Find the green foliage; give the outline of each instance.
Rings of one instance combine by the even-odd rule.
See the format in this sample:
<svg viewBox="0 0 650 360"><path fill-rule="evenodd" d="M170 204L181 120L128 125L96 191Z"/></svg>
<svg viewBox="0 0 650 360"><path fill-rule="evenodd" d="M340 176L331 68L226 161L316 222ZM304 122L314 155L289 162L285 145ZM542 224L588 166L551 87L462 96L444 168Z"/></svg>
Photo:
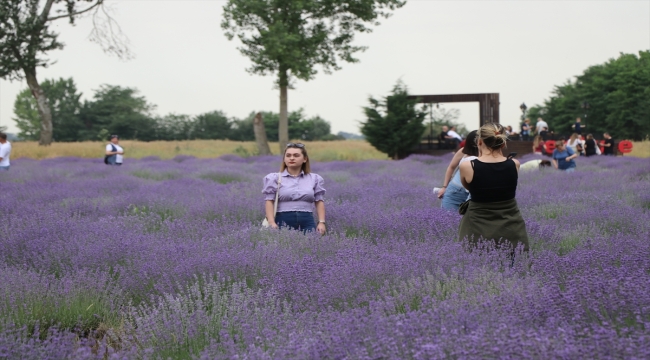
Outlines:
<svg viewBox="0 0 650 360"><path fill-rule="evenodd" d="M317 140L327 140L332 137L330 123L318 116L307 118L302 109L288 113L289 139L298 139L310 141ZM246 119L233 121L233 125L229 139L239 141L254 141L253 124L255 114L253 111ZM270 112L261 112L265 127L266 134L269 141L278 141L279 137L278 128L280 117L278 113Z"/></svg>
<svg viewBox="0 0 650 360"><path fill-rule="evenodd" d="M408 91L405 85L400 82L393 88L391 96L386 97L383 102L370 97L370 107L363 107L368 121L362 123L361 131L371 145L395 159L405 157L412 148L418 144L425 129L423 122L427 114L426 107L422 110L416 109L417 101L408 99Z"/></svg>
<svg viewBox="0 0 650 360"><path fill-rule="evenodd" d="M58 34L51 32L47 21L49 12L39 12L39 1L29 0L1 0L0 5L0 78L14 80L21 80L25 78L25 69L35 72L36 67L47 66L50 61L42 56L49 51L63 48L63 44L57 41Z"/></svg>
<svg viewBox="0 0 650 360"><path fill-rule="evenodd" d="M640 140L650 134L650 51L640 51L638 55L632 54L622 54L617 58L600 65L591 66L574 80L555 87L550 98L544 101L544 104L530 108L528 115L534 125L535 118L542 117L556 133L570 133L576 117L582 116L586 131L597 136L608 131L614 138ZM586 110L580 106L586 101L590 108Z"/></svg>
<svg viewBox="0 0 650 360"><path fill-rule="evenodd" d="M140 96L137 89L103 84L95 93L92 100L87 100L82 105L73 79L69 79L45 80L42 85L51 107L54 127L54 140L59 141L86 141L107 140L110 134L118 134L122 140L134 139L146 141L160 140L215 139L227 139L239 141L254 141L253 120L255 113L251 113L245 120L230 119L222 111L213 111L194 116L179 114L169 114L157 117L152 115L155 105L150 104L144 96ZM330 123L318 116L307 118L302 108L289 114L289 133L291 139L314 140L329 140L342 138L331 134ZM15 121L21 131L19 135L27 140L36 140L40 138L41 121L36 102L28 88L18 94L14 104ZM271 112L262 112L268 139L277 142L278 134L279 114Z"/></svg>
<svg viewBox="0 0 650 360"><path fill-rule="evenodd" d="M137 89L108 85L102 85L95 93L92 101L86 101L81 109L80 116L86 128L81 132L81 139L95 139L96 135L103 129L108 129L111 134L119 134L122 139L138 139L147 141L156 139L156 124L150 113L156 107L148 103L146 99L138 94Z"/></svg>
<svg viewBox="0 0 650 360"><path fill-rule="evenodd" d="M48 103L52 112L52 120L54 129L53 136L56 141L76 141L79 137L79 132L84 126L79 117L79 112L81 108L80 98L82 94L77 91L76 85L72 78L65 79L61 78L57 80L45 80L41 86L48 100ZM25 89L18 94L14 103L14 110L15 116L13 119L20 130L19 136L28 140L36 140L40 139L41 119L37 109L37 105L36 100L29 89Z"/></svg>
<svg viewBox="0 0 650 360"><path fill-rule="evenodd" d="M305 81L313 79L317 72L314 66L321 65L326 73L339 69L338 61L357 62L353 54L365 48L351 45L355 32L363 33L372 31L366 24L376 24L377 17L388 17L389 13L386 9L393 10L404 5L405 1L393 0L360 0L354 1L332 0L230 0L224 7L224 16L221 25L229 39L236 37L242 42L243 46L239 48L240 52L251 60L252 64L248 71L252 73L264 75L271 73L279 73L279 86L288 86L291 76Z"/></svg>
<svg viewBox="0 0 650 360"><path fill-rule="evenodd" d="M320 65L325 73L340 69L339 62L358 62L354 54L366 48L352 45L355 33L366 33L372 31L368 25L378 25L377 18L390 16L390 11L405 5L405 1L396 0L230 0L223 8L224 13L221 25L230 41L236 36L243 44L239 49L242 54L250 59L252 65L247 69L250 73L263 75L272 74L277 75L277 84L280 88L280 98L281 118L278 123L282 132L278 135L280 140L287 140L294 137L290 134L287 116L287 91L293 78L308 81L317 74L316 66Z"/></svg>
<svg viewBox="0 0 650 360"><path fill-rule="evenodd" d="M220 111L213 111L196 116L194 120L194 137L197 139L227 139L230 135L232 124L226 115Z"/></svg>
<svg viewBox="0 0 650 360"><path fill-rule="evenodd" d="M195 139L195 129L193 121L189 115L183 115L169 114L155 120L155 140L164 140L168 141L173 140Z"/></svg>

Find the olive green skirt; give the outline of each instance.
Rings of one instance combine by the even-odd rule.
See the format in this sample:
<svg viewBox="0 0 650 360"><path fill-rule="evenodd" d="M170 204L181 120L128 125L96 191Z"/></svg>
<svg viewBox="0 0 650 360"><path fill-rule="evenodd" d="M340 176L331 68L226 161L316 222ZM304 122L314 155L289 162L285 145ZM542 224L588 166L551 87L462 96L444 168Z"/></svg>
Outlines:
<svg viewBox="0 0 650 360"><path fill-rule="evenodd" d="M519 210L515 199L505 201L488 203L481 203L470 201L466 212L461 221L459 229L459 240L467 239L471 243L477 243L484 240L495 240L497 244L502 244L507 241L511 243L514 248L522 244L527 252L529 248L529 243L524 221Z"/></svg>

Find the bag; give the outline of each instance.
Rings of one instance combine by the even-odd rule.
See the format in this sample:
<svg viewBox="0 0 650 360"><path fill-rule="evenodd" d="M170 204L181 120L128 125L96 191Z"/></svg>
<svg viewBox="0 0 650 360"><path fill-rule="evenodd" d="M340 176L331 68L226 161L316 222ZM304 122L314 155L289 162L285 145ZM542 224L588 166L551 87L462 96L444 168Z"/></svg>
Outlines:
<svg viewBox="0 0 650 360"><path fill-rule="evenodd" d="M459 210L458 211L460 215L465 215L465 214L467 211L469 206L470 200L468 200L464 202L459 206Z"/></svg>
<svg viewBox="0 0 650 360"><path fill-rule="evenodd" d="M116 159L116 155L105 155L104 159L104 163L107 165L111 165L115 163L115 161L110 161L109 158L113 158ZM117 151L116 147L112 144L111 143L112 150L110 151L115 152Z"/></svg>
<svg viewBox="0 0 650 360"><path fill-rule="evenodd" d="M274 202L274 218L277 212L277 208L279 195L281 180L281 173L278 173L278 179L277 183L278 185ZM262 228L268 228L271 226L270 225L267 218L265 217L262 222Z"/></svg>

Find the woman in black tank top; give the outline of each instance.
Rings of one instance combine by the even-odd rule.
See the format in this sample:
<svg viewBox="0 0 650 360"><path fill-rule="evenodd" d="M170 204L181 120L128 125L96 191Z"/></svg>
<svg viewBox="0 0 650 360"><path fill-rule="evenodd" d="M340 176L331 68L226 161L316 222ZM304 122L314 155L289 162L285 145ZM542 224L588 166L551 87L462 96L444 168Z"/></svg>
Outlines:
<svg viewBox="0 0 650 360"><path fill-rule="evenodd" d="M489 123L481 127L477 136L479 151L479 158L460 165L461 182L470 191L471 199L460 225L459 232L459 237L461 241L466 239L472 243L476 243L485 240L494 240L499 245L507 242L514 248L522 244L526 252L529 246L524 222L515 199L518 178L519 162L514 159L508 159L503 155L502 150L506 143L505 131L501 125Z"/></svg>

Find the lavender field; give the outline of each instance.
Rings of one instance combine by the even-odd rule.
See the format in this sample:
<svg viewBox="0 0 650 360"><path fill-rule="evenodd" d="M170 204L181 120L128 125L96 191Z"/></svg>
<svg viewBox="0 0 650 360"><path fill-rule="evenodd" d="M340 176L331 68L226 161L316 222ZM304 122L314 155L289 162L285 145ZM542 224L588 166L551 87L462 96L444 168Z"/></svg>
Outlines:
<svg viewBox="0 0 650 360"><path fill-rule="evenodd" d="M263 215L262 176L279 168L279 158L224 156L218 159L190 158L129 160L120 168L109 168L97 160L72 158L12 161L12 170L0 175L0 359L154 359L158 358L239 359L479 359L535 358L650 359L650 159L619 157L578 158L578 170L571 174L548 170L520 174L517 199L527 225L531 246L530 254L517 256L513 267L500 251L469 251L456 238L460 215L441 210L430 189L441 184L450 157L413 156L403 161L334 162L313 164L311 169L325 178L328 234L323 237L295 232L259 230Z"/></svg>

